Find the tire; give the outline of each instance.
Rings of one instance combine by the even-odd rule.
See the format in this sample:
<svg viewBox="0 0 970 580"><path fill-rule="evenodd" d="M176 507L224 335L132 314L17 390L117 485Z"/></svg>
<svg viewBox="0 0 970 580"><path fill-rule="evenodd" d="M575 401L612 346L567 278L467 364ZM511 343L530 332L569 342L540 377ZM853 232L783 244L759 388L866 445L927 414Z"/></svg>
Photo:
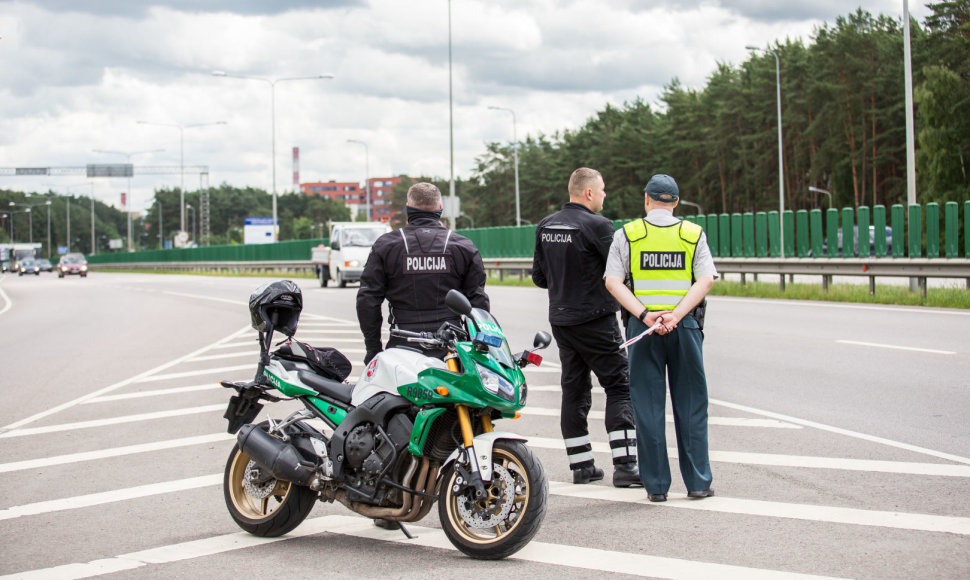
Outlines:
<svg viewBox="0 0 970 580"><path fill-rule="evenodd" d="M347 281L343 279L343 275L341 271L338 270L337 273L336 277L336 281L340 288L346 288L347 286Z"/></svg>
<svg viewBox="0 0 970 580"><path fill-rule="evenodd" d="M454 495L456 474L453 463L443 473L439 495L439 519L443 530L451 543L460 551L474 559L495 560L508 557L524 547L533 537L540 527L546 511L548 494L548 483L541 463L523 442L510 440L498 440L493 447L493 480L485 485L489 500L476 503L479 508L500 509L501 513L496 516L493 511L484 513L490 519L473 528L471 518L462 515L461 511L476 507L475 501L467 498L468 490ZM511 498L511 505L506 509L502 504L503 498ZM506 484L514 482L510 489Z"/></svg>
<svg viewBox="0 0 970 580"><path fill-rule="evenodd" d="M249 456L242 452L237 443L232 449L226 465L224 479L224 495L229 514L239 527L249 533L261 537L275 537L280 536L294 529L305 520L314 506L318 494L307 487L285 482L274 480L265 483L266 487L273 486L268 496L261 499L251 494L244 485L244 477L252 466Z"/></svg>

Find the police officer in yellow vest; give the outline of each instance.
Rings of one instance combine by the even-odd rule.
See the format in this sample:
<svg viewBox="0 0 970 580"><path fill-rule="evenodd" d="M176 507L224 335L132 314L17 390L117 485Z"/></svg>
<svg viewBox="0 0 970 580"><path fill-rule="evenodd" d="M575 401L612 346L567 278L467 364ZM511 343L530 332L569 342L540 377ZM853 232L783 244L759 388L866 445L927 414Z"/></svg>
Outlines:
<svg viewBox="0 0 970 580"><path fill-rule="evenodd" d="M659 173L652 177L645 188L646 218L629 222L614 235L604 275L607 289L630 314L626 336L632 339L659 321L662 325L658 331L629 346L630 388L636 423L640 475L650 501L665 501L671 482L665 434L665 406L668 375L681 475L691 499L714 496L708 448L708 393L702 355L703 333L693 310L701 304L718 276L704 232L695 224L675 218L672 213L679 200L679 190L674 178Z"/></svg>

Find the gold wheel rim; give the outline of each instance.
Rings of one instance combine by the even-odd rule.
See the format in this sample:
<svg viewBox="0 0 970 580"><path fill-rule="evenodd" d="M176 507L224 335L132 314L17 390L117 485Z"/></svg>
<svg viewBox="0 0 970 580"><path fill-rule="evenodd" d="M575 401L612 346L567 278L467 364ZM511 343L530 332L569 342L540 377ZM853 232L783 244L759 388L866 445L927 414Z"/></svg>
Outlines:
<svg viewBox="0 0 970 580"><path fill-rule="evenodd" d="M253 520L264 520L273 515L285 502L292 488L288 482L277 481L276 485L269 496L261 499L251 496L247 491L244 484L244 479L247 465L250 461L250 457L238 449L231 466L229 476L229 492L233 504L243 517Z"/></svg>
<svg viewBox="0 0 970 580"><path fill-rule="evenodd" d="M504 468L512 475L515 482L514 496L512 510L509 517L502 524L489 528L471 528L461 516L458 510L458 502L461 498L449 492L446 504L446 513L454 528L464 540L472 543L484 545L498 542L510 535L518 526L521 522L522 516L528 509L531 481L527 472L519 459L504 449L493 449L492 465L497 464ZM454 484L457 474L453 471L448 483L450 489ZM493 497L490 492L496 487L493 483L485 487L489 498ZM514 514L515 520L508 523Z"/></svg>

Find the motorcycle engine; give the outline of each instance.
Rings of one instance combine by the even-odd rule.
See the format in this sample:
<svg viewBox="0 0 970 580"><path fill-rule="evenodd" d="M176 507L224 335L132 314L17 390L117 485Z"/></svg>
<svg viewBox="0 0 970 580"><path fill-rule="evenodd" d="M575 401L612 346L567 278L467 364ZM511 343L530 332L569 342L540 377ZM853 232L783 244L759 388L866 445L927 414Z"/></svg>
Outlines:
<svg viewBox="0 0 970 580"><path fill-rule="evenodd" d="M353 498L357 501L374 501L370 497L378 487L380 475L392 476L390 465L395 458L401 459L408 443L413 423L404 415L396 415L391 418L385 431L387 438L371 423L362 423L354 427L347 436L344 447L345 451L345 478L351 486L368 495ZM381 499L379 494L376 499Z"/></svg>

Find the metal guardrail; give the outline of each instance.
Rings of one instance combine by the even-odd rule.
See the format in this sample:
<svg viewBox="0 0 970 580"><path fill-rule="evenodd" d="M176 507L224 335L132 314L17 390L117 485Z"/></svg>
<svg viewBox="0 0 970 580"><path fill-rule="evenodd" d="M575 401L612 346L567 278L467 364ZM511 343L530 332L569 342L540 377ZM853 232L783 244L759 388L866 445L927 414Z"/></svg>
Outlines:
<svg viewBox="0 0 970 580"><path fill-rule="evenodd" d="M786 276L805 275L821 277L823 289L827 290L833 276L860 276L869 278L870 292L875 292L875 277L902 277L915 279L925 297L927 278L964 278L970 290L970 259L854 258L715 258L715 265L720 273L739 273L744 283L747 275L771 274L780 275L780 286L784 288ZM89 264L91 270L131 270L220 271L312 271L312 263L308 260L188 262L147 262L100 264ZM502 279L511 275L522 279L531 274L532 257L524 258L484 258L483 263L487 272Z"/></svg>

